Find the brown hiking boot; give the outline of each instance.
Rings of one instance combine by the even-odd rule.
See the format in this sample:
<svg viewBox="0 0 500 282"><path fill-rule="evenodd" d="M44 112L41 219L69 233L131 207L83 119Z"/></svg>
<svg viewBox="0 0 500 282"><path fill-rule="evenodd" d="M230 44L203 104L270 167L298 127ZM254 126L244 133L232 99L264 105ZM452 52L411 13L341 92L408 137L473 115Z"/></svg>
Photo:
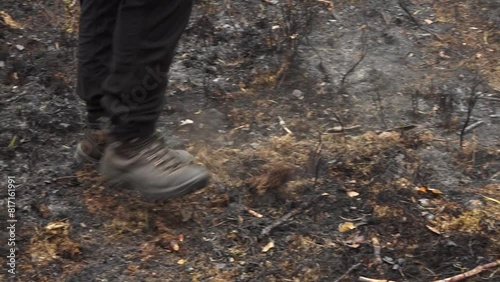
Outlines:
<svg viewBox="0 0 500 282"><path fill-rule="evenodd" d="M106 182L113 184L118 183L123 183L139 191L147 198L158 200L163 200L178 197L193 192L198 189L202 188L208 184L209 175L206 169L191 163L192 157L188 152L167 149L164 138L156 134L151 137L144 139L139 138L129 141L111 143L105 150L100 167L101 174Z"/></svg>
<svg viewBox="0 0 500 282"><path fill-rule="evenodd" d="M99 129L95 129L85 128L84 133L83 140L78 144L76 150L74 154L74 158L77 164L86 164L84 163L97 164L102 156L108 140L108 134L103 130Z"/></svg>
<svg viewBox="0 0 500 282"><path fill-rule="evenodd" d="M99 129L95 129L85 128L84 133L83 140L79 142L76 149L74 154L74 158L77 164L93 164L97 165L101 159L103 155L105 149L109 141L109 137L108 133L104 130ZM192 161L193 157L191 154L186 151L182 150L174 150L179 157L182 161L188 163Z"/></svg>

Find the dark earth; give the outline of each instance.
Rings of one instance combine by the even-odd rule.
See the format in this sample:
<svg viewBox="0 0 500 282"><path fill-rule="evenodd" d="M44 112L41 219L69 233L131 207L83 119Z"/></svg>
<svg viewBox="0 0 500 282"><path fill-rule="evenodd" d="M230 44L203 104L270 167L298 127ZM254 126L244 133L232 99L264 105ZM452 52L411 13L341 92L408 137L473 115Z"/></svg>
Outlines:
<svg viewBox="0 0 500 282"><path fill-rule="evenodd" d="M162 203L146 202L132 191L104 186L94 167L76 167L71 158L84 124L84 106L75 93L78 16L78 0L0 1L0 109L1 233L0 281L361 281L365 278L398 281L432 281L454 276L500 259L500 2L496 0L349 0L288 0L196 1L193 17L179 45L175 64L171 68L168 102L157 128L166 135L172 148L185 148L213 173L210 186L191 195ZM16 177L15 276L8 272L8 176ZM499 264L472 276L466 281L500 281Z"/></svg>

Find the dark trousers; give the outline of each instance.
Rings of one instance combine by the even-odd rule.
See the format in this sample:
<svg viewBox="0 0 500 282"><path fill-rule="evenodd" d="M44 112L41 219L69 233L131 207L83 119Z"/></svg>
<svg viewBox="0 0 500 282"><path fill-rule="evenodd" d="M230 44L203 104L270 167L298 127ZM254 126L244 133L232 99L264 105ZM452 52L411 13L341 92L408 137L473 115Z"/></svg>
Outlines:
<svg viewBox="0 0 500 282"><path fill-rule="evenodd" d="M81 8L78 59L77 93L86 102L89 124L96 126L102 117L109 118L111 134L118 138L125 138L151 135L155 129L155 124L159 117L165 101L164 93L167 85L167 74L173 59L176 45L188 22L193 2L192 0L80 0Z"/></svg>

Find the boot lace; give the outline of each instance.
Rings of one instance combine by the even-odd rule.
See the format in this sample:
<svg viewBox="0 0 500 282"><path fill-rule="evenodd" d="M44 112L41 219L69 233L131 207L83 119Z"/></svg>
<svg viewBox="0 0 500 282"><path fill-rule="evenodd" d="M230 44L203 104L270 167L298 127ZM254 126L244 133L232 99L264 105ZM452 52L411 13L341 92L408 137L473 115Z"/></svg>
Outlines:
<svg viewBox="0 0 500 282"><path fill-rule="evenodd" d="M145 156L148 161L152 162L155 166L164 171L169 171L174 169L181 165L181 162L178 157L175 151L169 149L166 144L164 138L160 136L157 136L139 153Z"/></svg>

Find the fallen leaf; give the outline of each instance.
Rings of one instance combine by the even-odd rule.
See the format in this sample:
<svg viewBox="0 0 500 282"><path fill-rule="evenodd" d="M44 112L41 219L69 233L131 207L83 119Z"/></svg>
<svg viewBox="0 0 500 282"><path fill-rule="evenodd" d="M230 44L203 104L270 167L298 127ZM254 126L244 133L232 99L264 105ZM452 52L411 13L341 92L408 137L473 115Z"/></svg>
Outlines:
<svg viewBox="0 0 500 282"><path fill-rule="evenodd" d="M423 186L419 187L416 187L416 189L419 193L420 192L426 193L427 191L427 187Z"/></svg>
<svg viewBox="0 0 500 282"><path fill-rule="evenodd" d="M441 235L441 232L435 228L428 225L426 225L426 228L430 230L431 231L436 234Z"/></svg>
<svg viewBox="0 0 500 282"><path fill-rule="evenodd" d="M184 240L184 235L183 234L179 234L178 236L178 240L181 242L185 241Z"/></svg>
<svg viewBox="0 0 500 282"><path fill-rule="evenodd" d="M355 224L351 222L345 222L340 224L339 225L338 230L343 233L356 228Z"/></svg>
<svg viewBox="0 0 500 282"><path fill-rule="evenodd" d="M439 54L440 57L446 59L452 58L450 56L446 55L444 51L440 51Z"/></svg>
<svg viewBox="0 0 500 282"><path fill-rule="evenodd" d="M186 263L186 260L182 259L179 259L177 262L177 264L182 265Z"/></svg>
<svg viewBox="0 0 500 282"><path fill-rule="evenodd" d="M437 195L442 195L443 193L443 192L437 189L431 188L427 188L429 192L430 192Z"/></svg>
<svg viewBox="0 0 500 282"><path fill-rule="evenodd" d="M420 192L427 193L431 193L435 195L441 195L444 193L438 189L428 187L424 186L420 186L422 187L417 187L416 190Z"/></svg>
<svg viewBox="0 0 500 282"><path fill-rule="evenodd" d="M180 125L182 126L190 124L192 124L195 122L189 119L187 119L182 121L181 121Z"/></svg>
<svg viewBox="0 0 500 282"><path fill-rule="evenodd" d="M359 196L359 193L355 191L347 191L347 195L350 197L355 197Z"/></svg>
<svg viewBox="0 0 500 282"><path fill-rule="evenodd" d="M9 27L17 29L23 29L23 26L18 23L14 20L13 19L8 13L4 11L0 11L0 18L4 19L3 20Z"/></svg>
<svg viewBox="0 0 500 282"><path fill-rule="evenodd" d="M170 246L172 250L177 252L177 250L178 252L180 248L176 240L172 240L171 242L170 240Z"/></svg>
<svg viewBox="0 0 500 282"><path fill-rule="evenodd" d="M273 247L275 246L273 241L269 241L262 249L263 254L264 253L267 253L271 248L275 248Z"/></svg>
<svg viewBox="0 0 500 282"><path fill-rule="evenodd" d="M425 19L424 22L429 25L433 23L433 21L429 19Z"/></svg>

